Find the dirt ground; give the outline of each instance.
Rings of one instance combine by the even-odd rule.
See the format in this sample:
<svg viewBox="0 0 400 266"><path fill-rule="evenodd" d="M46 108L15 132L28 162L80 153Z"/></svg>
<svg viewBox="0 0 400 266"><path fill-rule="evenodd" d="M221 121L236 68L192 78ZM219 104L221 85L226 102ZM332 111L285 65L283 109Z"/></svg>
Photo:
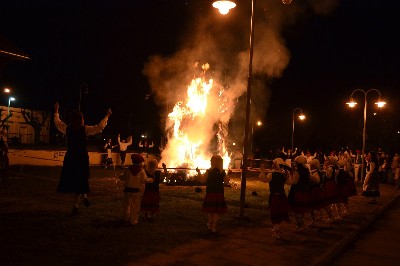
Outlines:
<svg viewBox="0 0 400 266"><path fill-rule="evenodd" d="M350 199L348 215L341 221L331 224L320 222L302 232L296 232L294 222L281 225L284 232L282 240L274 240L271 236L271 225L266 207L252 208L255 204L255 199L265 202L267 195L258 190L258 198L249 198L250 208L245 209L246 217L238 218L238 202L231 200L229 204L230 212L221 220L220 233L216 235L211 234L206 230L204 217L200 211L202 195L193 193L193 188L161 186L164 201L161 207L163 211L154 223L141 222L135 227L127 227L119 224L121 190L112 170L108 176L91 180L91 200L93 205L88 208L81 206L79 216L71 216L71 197L55 193L58 177L58 172L51 175L30 174L21 170L0 181L0 252L2 265L316 265L338 249L346 239L365 226L387 202L399 197L399 192L389 185L381 185L381 196L377 205L370 205L360 194ZM227 189L226 193L228 197L231 191Z"/></svg>

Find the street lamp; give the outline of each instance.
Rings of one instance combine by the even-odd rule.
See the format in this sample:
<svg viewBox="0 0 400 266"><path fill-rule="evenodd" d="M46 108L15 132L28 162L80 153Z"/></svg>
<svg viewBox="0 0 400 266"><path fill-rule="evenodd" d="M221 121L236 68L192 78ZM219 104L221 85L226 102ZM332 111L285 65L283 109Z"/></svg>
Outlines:
<svg viewBox="0 0 400 266"><path fill-rule="evenodd" d="M15 101L16 99L14 97L10 96L8 100L8 115L10 115L10 105L11 101Z"/></svg>
<svg viewBox="0 0 400 266"><path fill-rule="evenodd" d="M363 136L362 151L361 180L365 179L364 178L364 172L365 160L364 156L365 152L366 136L366 122L367 102L367 97L368 93L373 92L377 92L379 96L379 97L378 101L374 104L376 104L378 108L382 108L387 103L381 100L381 94L379 90L375 89L371 89L367 91L365 91L361 89L357 89L352 92L350 97L350 101L346 103L350 108L352 108L356 106L357 102L354 101L353 97L354 93L359 92L363 93L364 95L364 106L363 127Z"/></svg>
<svg viewBox="0 0 400 266"><path fill-rule="evenodd" d="M292 116L292 132L291 145L291 149L293 153L294 145L294 138L295 122L295 114L298 113L299 113L298 117L300 120L304 120L306 118L302 110L303 109L297 108L296 107L293 111Z"/></svg>
<svg viewBox="0 0 400 266"><path fill-rule="evenodd" d="M251 151L253 151L254 134L254 125L259 126L257 127L261 127L262 125L262 121L258 120L254 123L252 123L251 128Z"/></svg>
<svg viewBox="0 0 400 266"><path fill-rule="evenodd" d="M248 164L249 144L250 118L251 95L252 85L252 78L253 74L252 72L253 60L254 26L254 8L256 0L251 0L251 10L250 31L249 54L248 79L247 85L246 106L245 127L243 147L243 154L242 171L241 182L240 205L240 217L243 218L244 216L245 199L246 183L247 168ZM228 13L230 9L235 7L237 5L232 1L223 0L219 1L215 1L212 6L220 10L218 11L224 15ZM292 1L284 0L283 3L289 3Z"/></svg>

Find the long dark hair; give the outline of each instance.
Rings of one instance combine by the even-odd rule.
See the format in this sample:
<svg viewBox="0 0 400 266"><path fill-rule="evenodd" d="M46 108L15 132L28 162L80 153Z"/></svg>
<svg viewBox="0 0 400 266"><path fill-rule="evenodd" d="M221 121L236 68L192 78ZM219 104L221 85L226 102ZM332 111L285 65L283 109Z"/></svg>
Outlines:
<svg viewBox="0 0 400 266"><path fill-rule="evenodd" d="M73 111L71 115L71 117L70 124L71 128L75 129L79 128L83 126L83 116L82 112L78 111Z"/></svg>

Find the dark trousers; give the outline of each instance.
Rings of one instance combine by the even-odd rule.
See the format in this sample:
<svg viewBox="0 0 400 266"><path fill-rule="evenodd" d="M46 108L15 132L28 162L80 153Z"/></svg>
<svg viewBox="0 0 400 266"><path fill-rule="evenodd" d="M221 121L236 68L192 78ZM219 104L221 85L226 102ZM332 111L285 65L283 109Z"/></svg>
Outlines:
<svg viewBox="0 0 400 266"><path fill-rule="evenodd" d="M120 151L121 164L124 164L125 162L126 155L126 151Z"/></svg>

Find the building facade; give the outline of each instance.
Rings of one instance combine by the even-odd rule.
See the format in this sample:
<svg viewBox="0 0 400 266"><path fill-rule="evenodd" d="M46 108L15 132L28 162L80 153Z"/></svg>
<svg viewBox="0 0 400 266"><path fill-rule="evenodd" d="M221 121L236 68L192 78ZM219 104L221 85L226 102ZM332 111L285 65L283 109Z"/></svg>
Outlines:
<svg viewBox="0 0 400 266"><path fill-rule="evenodd" d="M35 131L33 127L26 122L23 116L22 112L22 108L17 108L4 106L0 106L1 112L2 129L4 133L7 137L9 141L15 141L26 144L34 144L35 135ZM49 143L50 119L51 115L49 113L46 118L42 115L46 112L41 111L28 109L29 112L33 112L33 116L41 122L44 122L40 132L40 143ZM8 120L6 120L9 110L12 115Z"/></svg>

